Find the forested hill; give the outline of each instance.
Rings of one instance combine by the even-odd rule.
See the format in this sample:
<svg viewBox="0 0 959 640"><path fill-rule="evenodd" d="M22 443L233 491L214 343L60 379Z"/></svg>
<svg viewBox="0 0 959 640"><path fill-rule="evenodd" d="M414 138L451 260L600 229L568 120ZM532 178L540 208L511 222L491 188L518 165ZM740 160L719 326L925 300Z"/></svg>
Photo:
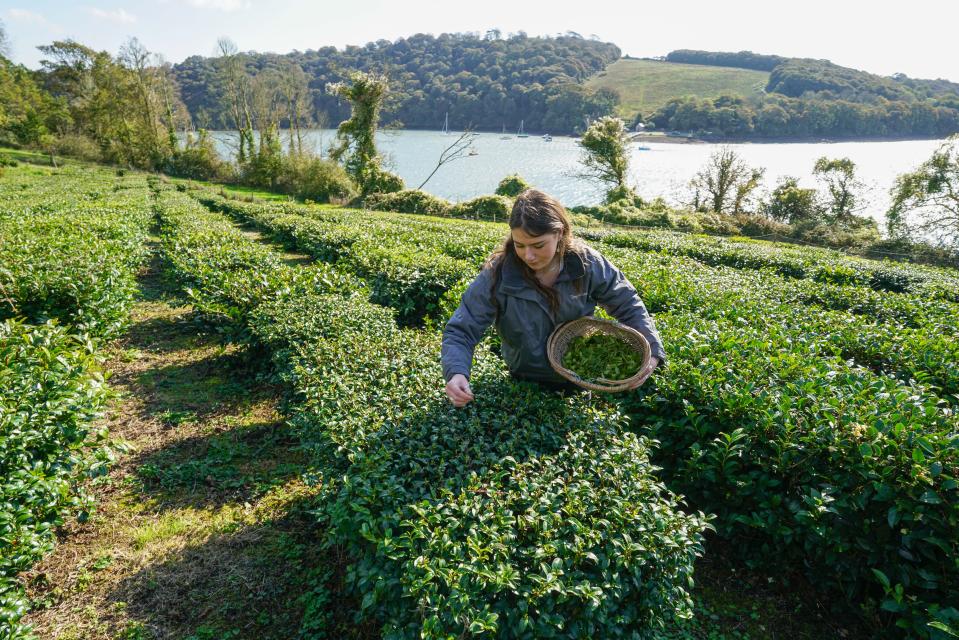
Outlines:
<svg viewBox="0 0 959 640"><path fill-rule="evenodd" d="M945 80L926 80L910 78L902 74L886 77L840 66L829 61L758 54L746 51L736 53L678 50L667 55L664 62L769 71L769 78L763 95L750 97L731 95L708 99L680 95L652 114L651 119L658 127L731 137L831 137L842 138L869 137L937 137L959 132L959 84Z"/></svg>
<svg viewBox="0 0 959 640"><path fill-rule="evenodd" d="M569 133L582 128L585 120L613 112L618 99L614 91L586 89L582 83L620 57L620 49L613 44L583 38L574 34L552 38L528 37L522 34L504 38L493 30L484 36L469 34L416 35L394 41L381 40L361 46L329 47L282 55L254 53L241 54L248 72L254 76L267 71L284 69L294 62L306 73L311 91L315 123L334 126L349 116L349 106L324 90L328 84L346 79L349 71L374 69L387 72L391 81L391 97L382 115L383 122L397 121L407 128L441 128L447 111L451 130L471 125L478 129L515 131L523 119L526 130ZM223 84L218 80L216 59L194 56L173 67L183 98L198 127L233 128Z"/></svg>

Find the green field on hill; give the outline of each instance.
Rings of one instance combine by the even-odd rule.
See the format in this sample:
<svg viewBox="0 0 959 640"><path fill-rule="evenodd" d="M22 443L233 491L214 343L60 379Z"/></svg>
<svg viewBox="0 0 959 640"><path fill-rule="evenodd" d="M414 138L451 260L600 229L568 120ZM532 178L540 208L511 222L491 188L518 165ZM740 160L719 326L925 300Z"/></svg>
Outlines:
<svg viewBox="0 0 959 640"><path fill-rule="evenodd" d="M672 63L663 61L620 59L589 80L586 85L591 89L608 88L617 90L622 95L618 114L631 120L637 113L650 114L673 98L691 95L707 98L727 94L748 96L761 94L768 81L769 72L710 66Z"/></svg>

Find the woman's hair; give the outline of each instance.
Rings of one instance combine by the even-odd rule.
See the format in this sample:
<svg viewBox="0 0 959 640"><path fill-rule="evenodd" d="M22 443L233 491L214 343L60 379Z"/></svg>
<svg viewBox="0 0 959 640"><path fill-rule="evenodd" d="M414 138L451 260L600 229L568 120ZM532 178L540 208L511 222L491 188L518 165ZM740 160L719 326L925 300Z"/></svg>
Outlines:
<svg viewBox="0 0 959 640"><path fill-rule="evenodd" d="M517 196L512 209L509 221L510 229L520 229L530 236L536 237L552 232L559 234L557 249L558 258L563 261L567 252L572 251L582 255L584 251L582 245L573 238L570 219L566 210L558 200L536 189L526 189ZM502 270L506 260L512 260L519 267L524 278L529 285L544 295L554 313L558 309L559 301L555 290L551 287L545 287L537 279L533 270L517 256L511 233L506 236L502 246L489 257L484 266L492 270L490 294L498 317L499 309L495 293L502 276Z"/></svg>

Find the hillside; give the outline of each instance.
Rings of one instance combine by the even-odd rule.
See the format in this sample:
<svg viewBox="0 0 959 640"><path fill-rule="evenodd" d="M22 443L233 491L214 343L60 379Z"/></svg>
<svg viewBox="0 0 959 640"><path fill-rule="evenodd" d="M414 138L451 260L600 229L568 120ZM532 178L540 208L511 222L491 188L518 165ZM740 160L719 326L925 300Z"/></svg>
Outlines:
<svg viewBox="0 0 959 640"><path fill-rule="evenodd" d="M386 73L390 80L390 97L382 112L383 122L398 122L408 128L440 129L448 112L450 128L459 129L469 126L482 130L516 129L522 119L527 130L570 134L582 126L585 118L595 118L613 112L616 100L611 92L586 90L582 83L621 56L617 45L570 35L551 38L538 38L516 35L504 38L492 32L483 37L473 34L419 34L394 41L382 40L362 46L348 46L341 50L331 46L283 55L253 52L239 53L240 61L250 78L251 92L256 93L258 84L268 86L286 73L291 66L299 67L309 83L310 121L334 126L349 116L349 105L326 90L329 84L347 80L352 70L374 70ZM215 58L194 56L172 67L185 104L199 127L233 128L233 119L217 67L223 65Z"/></svg>
<svg viewBox="0 0 959 640"><path fill-rule="evenodd" d="M660 129L689 131L701 136L724 139L788 138L793 139L922 138L943 138L959 131L959 84L943 80L913 79L901 74L885 77L841 66L826 60L761 55L746 51L733 53L681 50L666 55L667 63L695 64L702 69L733 71L756 70L769 73L767 82L760 92L749 94L730 85L722 96L712 97L695 94L674 95L649 118ZM625 76L620 82L627 87L636 80Z"/></svg>
<svg viewBox="0 0 959 640"><path fill-rule="evenodd" d="M714 98L725 95L760 96L769 79L769 72L692 64L684 64L652 60L620 59L586 82L587 87L593 89L609 89L619 92L620 102L617 108L618 114L631 122L638 114L649 115L661 108L671 99L684 96L694 96L698 98Z"/></svg>

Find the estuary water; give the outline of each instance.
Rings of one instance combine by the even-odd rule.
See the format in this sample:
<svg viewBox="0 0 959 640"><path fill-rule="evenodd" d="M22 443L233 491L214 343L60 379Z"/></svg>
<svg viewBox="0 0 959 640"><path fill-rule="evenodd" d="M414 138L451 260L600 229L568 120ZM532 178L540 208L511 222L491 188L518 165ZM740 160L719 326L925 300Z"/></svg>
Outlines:
<svg viewBox="0 0 959 640"><path fill-rule="evenodd" d="M581 177L581 151L575 138L555 135L550 142L533 135L523 138L510 134L479 133L472 144L475 155L463 157L441 167L423 189L454 202L493 193L499 181L508 174L519 173L531 184L555 196L568 206L596 204L602 201L603 188L598 183ZM890 201L889 191L898 175L912 170L929 158L942 140L819 143L754 143L730 145L749 165L766 169L763 188L767 194L783 176L797 177L801 186L825 188L812 176L814 162L823 155L832 158L849 157L856 165L858 178L863 184L863 213L882 223ZM662 197L673 205L689 202L688 182L721 144L630 143L631 161L630 180L643 198ZM458 136L457 132L399 130L378 132L376 144L386 159L387 167L402 177L409 188L416 188L434 169L441 154ZM313 129L304 133L305 145L324 154L336 136L332 129ZM222 154L231 157L236 137L229 132L211 132Z"/></svg>

